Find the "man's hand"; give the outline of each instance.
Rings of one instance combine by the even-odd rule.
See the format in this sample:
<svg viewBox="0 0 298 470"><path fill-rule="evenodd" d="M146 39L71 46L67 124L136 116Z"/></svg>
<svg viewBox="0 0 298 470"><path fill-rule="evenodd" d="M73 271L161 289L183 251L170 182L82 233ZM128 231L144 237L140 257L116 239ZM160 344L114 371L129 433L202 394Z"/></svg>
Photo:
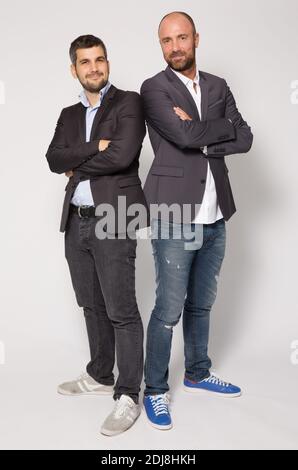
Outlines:
<svg viewBox="0 0 298 470"><path fill-rule="evenodd" d="M112 141L108 140L102 139L99 142L99 144L98 148L100 152L106 150L108 148L109 144Z"/></svg>
<svg viewBox="0 0 298 470"><path fill-rule="evenodd" d="M187 120L193 121L192 120L192 118L184 111L180 108L178 107L173 107L174 111L179 118L184 121Z"/></svg>
<svg viewBox="0 0 298 470"><path fill-rule="evenodd" d="M73 171L71 170L67 172L65 172L65 175L69 178L73 177Z"/></svg>

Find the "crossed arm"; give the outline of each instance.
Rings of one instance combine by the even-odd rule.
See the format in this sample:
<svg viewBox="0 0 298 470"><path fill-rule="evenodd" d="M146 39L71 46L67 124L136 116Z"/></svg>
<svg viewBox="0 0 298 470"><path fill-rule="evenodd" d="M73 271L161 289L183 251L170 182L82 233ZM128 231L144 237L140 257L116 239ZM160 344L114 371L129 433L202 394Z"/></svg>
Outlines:
<svg viewBox="0 0 298 470"><path fill-rule="evenodd" d="M54 137L50 145L46 155L51 171L61 174L64 173L71 178L73 171L77 171L82 175L88 177L106 175L116 173L126 168L132 163L140 148L146 132L141 101L140 96L136 93L127 93L123 100L119 104L117 125L115 136L112 140L97 140L90 142L77 145L70 147L66 145L65 130L65 116L63 110L58 121Z"/></svg>
<svg viewBox="0 0 298 470"><path fill-rule="evenodd" d="M163 137L181 148L199 149L208 146L208 156L221 156L230 154L247 152L250 148L252 143L252 135L249 128L239 112L232 94L226 84L226 100L225 117L206 121L194 120L179 107L175 107L173 102L167 92L162 89L151 89L146 81L142 86L141 93L143 98L146 117L149 124Z"/></svg>
<svg viewBox="0 0 298 470"><path fill-rule="evenodd" d="M67 117L67 110L63 109L58 120L53 138L47 151L46 156L51 171L60 174L72 170L97 153L99 144L98 140L96 141L88 142L77 145L69 146L66 142L65 128Z"/></svg>
<svg viewBox="0 0 298 470"><path fill-rule="evenodd" d="M230 119L234 126L235 130L235 139L220 143L221 144L215 143L208 146L208 156L218 156L220 157L228 155L236 154L245 153L249 151L252 145L253 139L253 135L250 128L247 123L243 120L242 116L238 110L235 100L231 91L226 83L226 89L225 116L226 118Z"/></svg>
<svg viewBox="0 0 298 470"><path fill-rule="evenodd" d="M100 141L99 139L98 150L100 152L101 152L107 149L111 141L110 140L102 139ZM70 171L66 171L65 174L68 178L70 178L74 175L74 171L72 170L68 170Z"/></svg>

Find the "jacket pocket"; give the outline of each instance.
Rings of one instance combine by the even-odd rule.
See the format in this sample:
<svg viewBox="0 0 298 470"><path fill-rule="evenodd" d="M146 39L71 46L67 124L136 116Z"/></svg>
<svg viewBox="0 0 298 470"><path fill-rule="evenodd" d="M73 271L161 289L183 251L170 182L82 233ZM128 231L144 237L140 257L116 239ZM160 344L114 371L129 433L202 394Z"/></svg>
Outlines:
<svg viewBox="0 0 298 470"><path fill-rule="evenodd" d="M129 177L123 178L119 180L118 179L118 184L120 188L131 186L137 185L141 185L141 182L138 176L131 176Z"/></svg>
<svg viewBox="0 0 298 470"><path fill-rule="evenodd" d="M163 166L153 166L150 172L154 175L161 176L184 177L184 169L183 167Z"/></svg>
<svg viewBox="0 0 298 470"><path fill-rule="evenodd" d="M224 101L222 97L221 99L220 99L213 103L208 106L208 108L209 110L216 106L216 105L220 104Z"/></svg>

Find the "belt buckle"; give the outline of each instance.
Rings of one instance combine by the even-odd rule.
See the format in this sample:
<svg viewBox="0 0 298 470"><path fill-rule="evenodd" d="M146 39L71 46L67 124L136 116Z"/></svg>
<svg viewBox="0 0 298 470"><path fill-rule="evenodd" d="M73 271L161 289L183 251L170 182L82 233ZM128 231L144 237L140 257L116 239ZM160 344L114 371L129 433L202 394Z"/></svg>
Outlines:
<svg viewBox="0 0 298 470"><path fill-rule="evenodd" d="M88 216L83 216L81 213L81 208L83 208L83 209L88 207L90 206L83 205L82 206L78 206L78 214L80 218L88 218Z"/></svg>

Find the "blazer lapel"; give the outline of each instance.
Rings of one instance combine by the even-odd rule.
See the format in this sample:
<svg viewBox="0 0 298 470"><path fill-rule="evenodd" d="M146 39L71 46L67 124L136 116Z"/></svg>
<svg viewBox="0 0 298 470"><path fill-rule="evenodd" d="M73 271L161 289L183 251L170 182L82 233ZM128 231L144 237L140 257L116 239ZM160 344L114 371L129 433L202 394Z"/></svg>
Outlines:
<svg viewBox="0 0 298 470"><path fill-rule="evenodd" d="M168 65L165 71L165 73L168 79L172 84L183 96L187 100L193 111L192 115L197 119L200 119L199 114L195 103L193 98L191 94L187 88L171 69Z"/></svg>
<svg viewBox="0 0 298 470"><path fill-rule="evenodd" d="M97 111L94 119L91 131L90 140L91 142L93 139L94 133L96 129L104 115L105 111L110 107L117 91L117 88L112 85L111 85L108 91L104 97L102 101L100 106Z"/></svg>
<svg viewBox="0 0 298 470"><path fill-rule="evenodd" d="M201 116L203 122L207 119L208 105L209 95L209 90L207 80L203 72L199 72L200 81L199 82L200 87L201 91Z"/></svg>
<svg viewBox="0 0 298 470"><path fill-rule="evenodd" d="M86 107L81 103L79 103L78 114L78 119L79 137L81 142L86 142Z"/></svg>

